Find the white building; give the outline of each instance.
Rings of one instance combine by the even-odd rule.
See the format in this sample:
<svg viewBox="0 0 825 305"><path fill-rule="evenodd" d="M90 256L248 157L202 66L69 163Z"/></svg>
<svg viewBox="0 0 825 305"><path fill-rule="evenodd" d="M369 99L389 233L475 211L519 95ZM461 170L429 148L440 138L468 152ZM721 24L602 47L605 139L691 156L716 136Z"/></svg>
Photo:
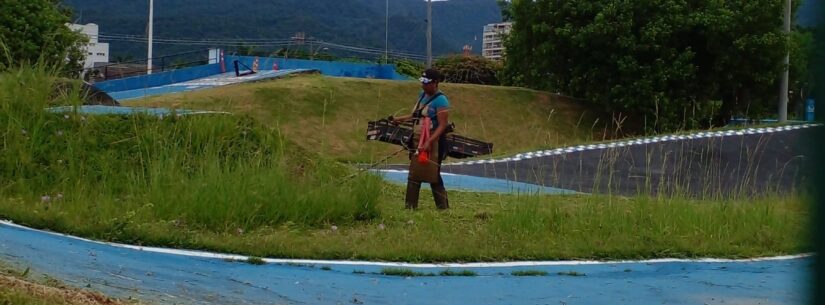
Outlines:
<svg viewBox="0 0 825 305"><path fill-rule="evenodd" d="M84 64L84 68L90 68L94 67L95 63L109 63L109 43L101 43L98 41L99 29L98 24L90 23L85 25L75 24L69 24L68 27L74 31L78 31L89 37L89 44L85 47L86 57Z"/></svg>
<svg viewBox="0 0 825 305"><path fill-rule="evenodd" d="M482 56L488 59L497 60L501 60L504 55L503 35L505 35L509 33L512 27L512 22L506 22L502 23L495 23L484 26L483 33Z"/></svg>

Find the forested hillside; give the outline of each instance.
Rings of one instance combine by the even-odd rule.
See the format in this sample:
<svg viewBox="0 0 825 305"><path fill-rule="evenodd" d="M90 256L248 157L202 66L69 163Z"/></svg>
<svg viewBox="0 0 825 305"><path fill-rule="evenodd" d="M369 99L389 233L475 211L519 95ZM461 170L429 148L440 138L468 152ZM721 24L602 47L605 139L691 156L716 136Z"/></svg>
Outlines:
<svg viewBox="0 0 825 305"><path fill-rule="evenodd" d="M202 0L176 0L172 1L155 1L155 37L167 38L206 39L225 38L288 39L297 32L305 32L307 36L330 42L383 49L385 36L385 0L351 0L343 1L321 0L258 0L236 1ZM484 24L501 21L500 11L494 0L453 0L446 2L433 2L434 31L433 46L435 54L459 53L464 44L473 44L475 53L480 53L482 28ZM98 1L94 0L64 0L63 4L74 10L76 23L99 23L101 33L145 36L149 1L121 0ZM389 5L389 49L420 54L425 54L426 4L420 0L390 0ZM130 55L135 58L145 57L145 42L111 41L111 53L115 56ZM161 44L156 45L155 53L160 55L187 50L205 48L201 46Z"/></svg>

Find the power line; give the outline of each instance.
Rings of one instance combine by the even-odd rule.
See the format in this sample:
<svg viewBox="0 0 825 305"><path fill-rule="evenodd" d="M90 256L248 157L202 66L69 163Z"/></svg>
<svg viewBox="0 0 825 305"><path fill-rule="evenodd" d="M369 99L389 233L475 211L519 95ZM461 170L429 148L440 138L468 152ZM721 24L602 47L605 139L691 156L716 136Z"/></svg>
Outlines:
<svg viewBox="0 0 825 305"><path fill-rule="evenodd" d="M171 38L154 37L152 43L172 45L195 45L204 46L227 45L264 46L271 46L280 47L293 45L295 41L294 39L266 39L258 38L254 39L242 38L199 39ZM304 43L310 43L329 48L358 53L374 55L381 55L386 54L394 56L420 60L427 59L424 55L402 51L383 49L368 47L348 45L329 42L314 39L312 40L305 40ZM148 38L146 36L138 35L107 33L100 33L96 38L109 41L117 41L141 43L147 42Z"/></svg>

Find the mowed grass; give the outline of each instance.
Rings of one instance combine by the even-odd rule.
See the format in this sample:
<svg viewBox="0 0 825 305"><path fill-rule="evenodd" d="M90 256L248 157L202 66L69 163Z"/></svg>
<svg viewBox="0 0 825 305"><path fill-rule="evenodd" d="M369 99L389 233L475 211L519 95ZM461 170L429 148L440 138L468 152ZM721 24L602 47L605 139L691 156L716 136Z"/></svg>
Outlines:
<svg viewBox="0 0 825 305"><path fill-rule="evenodd" d="M383 80L327 77L319 75L300 75L277 80L228 86L206 90L167 95L125 102L128 106L148 106L220 110L251 115L265 124L276 127L297 144L326 156L345 161L368 162L394 151L397 147L377 142L367 142L365 134L368 121L395 115L409 114L416 101L421 88L419 83L412 81L403 82ZM519 88L458 84L440 84L441 89L448 97L452 107L450 120L456 124L456 133L493 143L496 156L535 149L609 138L613 132L605 132L604 126L609 125L609 119L600 118L605 115L584 102L543 92Z"/></svg>
<svg viewBox="0 0 825 305"><path fill-rule="evenodd" d="M245 115L231 115L157 118L149 116L92 116L46 113L42 108L54 104L79 104L77 94L52 95L50 80L43 71L24 69L0 76L0 217L26 225L102 240L147 245L218 251L262 257L438 262L574 259L616 259L678 257L749 257L806 252L811 248L807 243L808 206L804 196L765 197L754 199L705 201L675 197L547 196L536 194L508 195L485 193L450 192L451 210L436 211L427 191L422 191L422 210L403 210L404 189L364 174L348 179L353 170L294 143L281 129L287 126L264 125Z"/></svg>

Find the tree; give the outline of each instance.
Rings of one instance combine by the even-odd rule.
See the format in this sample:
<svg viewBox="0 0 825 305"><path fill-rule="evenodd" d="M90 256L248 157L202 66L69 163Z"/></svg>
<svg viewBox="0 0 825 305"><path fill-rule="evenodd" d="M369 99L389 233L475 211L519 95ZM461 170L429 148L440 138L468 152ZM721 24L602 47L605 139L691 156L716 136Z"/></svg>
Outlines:
<svg viewBox="0 0 825 305"><path fill-rule="evenodd" d="M515 24L505 44L508 56L503 74L506 83L554 91L585 98L605 106L608 110L636 114L654 131L696 127L710 123L710 117L726 118L735 113L766 107L768 101L776 101L778 93L776 82L781 68L781 59L786 49L786 38L781 31L781 2L769 0L740 1L736 0L655 0L643 1L621 0L571 1L531 0L513 0L510 8Z"/></svg>
<svg viewBox="0 0 825 305"><path fill-rule="evenodd" d="M511 6L511 1L509 0L496 0L496 2L499 7L501 11L502 19L502 21L509 22L513 19L510 8Z"/></svg>
<svg viewBox="0 0 825 305"><path fill-rule="evenodd" d="M440 71L444 77L446 82L457 83L483 84L486 85L500 85L497 75L501 69L500 64L491 60L478 56L451 55L440 59L434 63L434 67Z"/></svg>
<svg viewBox="0 0 825 305"><path fill-rule="evenodd" d="M789 98L789 114L795 112L799 112L804 115L805 100L813 95L814 81L813 72L809 65L816 51L814 37L814 29L801 28L791 33L790 42L790 78L789 76L791 94Z"/></svg>
<svg viewBox="0 0 825 305"><path fill-rule="evenodd" d="M2 51L0 58L0 71L22 64L41 64L60 67L63 74L77 74L82 66L85 53L82 49L87 40L82 34L73 31L67 27L71 13L68 9L61 7L58 0L3 0L0 12L0 47Z"/></svg>

